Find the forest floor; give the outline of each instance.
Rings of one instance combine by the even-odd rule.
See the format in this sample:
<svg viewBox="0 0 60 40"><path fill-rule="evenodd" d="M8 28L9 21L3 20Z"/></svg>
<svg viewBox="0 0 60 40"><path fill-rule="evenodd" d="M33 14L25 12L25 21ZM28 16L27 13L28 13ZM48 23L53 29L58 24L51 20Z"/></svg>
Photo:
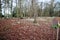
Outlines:
<svg viewBox="0 0 60 40"><path fill-rule="evenodd" d="M52 28L52 22L54 18L55 17L50 18L52 17L45 17L47 18L43 17L39 17L41 18L37 18L37 23L33 23L34 19L33 18L29 19L30 18L26 19L20 19L16 18L10 19L0 19L0 40L56 40L56 29Z"/></svg>

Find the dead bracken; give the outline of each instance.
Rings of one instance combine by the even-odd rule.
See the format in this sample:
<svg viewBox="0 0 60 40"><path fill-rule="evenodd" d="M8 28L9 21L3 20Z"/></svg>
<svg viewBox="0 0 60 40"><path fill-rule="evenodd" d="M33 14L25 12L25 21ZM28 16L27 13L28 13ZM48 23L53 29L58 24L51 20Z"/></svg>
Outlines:
<svg viewBox="0 0 60 40"><path fill-rule="evenodd" d="M49 22L42 21L40 20L40 21L37 21L39 25L34 25L34 23L33 22L27 21L28 20L22 19L23 20L19 19L20 21L19 21L20 23L16 23L15 21L11 21L12 19L8 19L7 21L6 19L3 20L3 19L0 20L0 39L3 39L3 40L56 40L56 29L51 28L51 23L53 23L51 22L52 20ZM12 23L16 23L16 25L11 25ZM18 19L14 19L14 20L18 20ZM4 29L6 29L5 31ZM46 23L48 23L46 24ZM47 25L47 24L49 24ZM25 21L24 20L25 20ZM24 21L24 22L23 22ZM7 29L8 28L8 29Z"/></svg>

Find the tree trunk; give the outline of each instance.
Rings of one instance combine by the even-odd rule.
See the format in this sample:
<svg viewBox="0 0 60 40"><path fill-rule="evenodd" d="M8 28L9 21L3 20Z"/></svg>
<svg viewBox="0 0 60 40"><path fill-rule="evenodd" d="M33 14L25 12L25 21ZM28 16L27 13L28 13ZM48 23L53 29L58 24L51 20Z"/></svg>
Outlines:
<svg viewBox="0 0 60 40"><path fill-rule="evenodd" d="M59 26L57 29L57 36L56 40L60 39L59 38Z"/></svg>
<svg viewBox="0 0 60 40"><path fill-rule="evenodd" d="M13 0L11 0L11 19L12 17L12 10L13 4Z"/></svg>
<svg viewBox="0 0 60 40"><path fill-rule="evenodd" d="M16 0L16 14L18 19L18 6L17 8L18 4L17 6L18 2L17 4L18 0Z"/></svg>
<svg viewBox="0 0 60 40"><path fill-rule="evenodd" d="M36 5L37 7L36 3L37 5L36 1L37 2L36 0L31 0L31 12L33 15L34 13L34 23L36 23L36 22L37 10ZM31 16L31 15L30 13L30 18Z"/></svg>
<svg viewBox="0 0 60 40"><path fill-rule="evenodd" d="M37 23L36 16L37 18L37 1L35 0L33 1L33 5L34 9L33 7L34 11L34 23Z"/></svg>
<svg viewBox="0 0 60 40"><path fill-rule="evenodd" d="M1 0L0 1L0 16L2 19L2 11L1 4Z"/></svg>

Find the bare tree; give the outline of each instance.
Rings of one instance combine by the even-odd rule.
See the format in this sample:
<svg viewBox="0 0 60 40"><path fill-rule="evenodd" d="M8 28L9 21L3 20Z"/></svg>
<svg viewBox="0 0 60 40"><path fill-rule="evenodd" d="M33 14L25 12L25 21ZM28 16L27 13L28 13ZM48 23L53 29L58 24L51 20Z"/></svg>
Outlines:
<svg viewBox="0 0 60 40"><path fill-rule="evenodd" d="M32 12L34 15L34 23L38 22L36 21L37 13L37 0L31 0L32 6Z"/></svg>
<svg viewBox="0 0 60 40"><path fill-rule="evenodd" d="M50 7L49 13L52 18L54 11L54 5L53 7L54 3L54 0L50 0L52 1L49 3L51 3L49 9Z"/></svg>
<svg viewBox="0 0 60 40"><path fill-rule="evenodd" d="M2 9L1 4L2 6L1 1L1 0L0 1L0 17L2 17Z"/></svg>
<svg viewBox="0 0 60 40"><path fill-rule="evenodd" d="M40 14L42 18L43 13L43 9L42 11L43 6L43 2L42 1L40 5L41 9L41 14Z"/></svg>
<svg viewBox="0 0 60 40"><path fill-rule="evenodd" d="M12 16L12 10L13 4L13 0L11 0L11 18Z"/></svg>

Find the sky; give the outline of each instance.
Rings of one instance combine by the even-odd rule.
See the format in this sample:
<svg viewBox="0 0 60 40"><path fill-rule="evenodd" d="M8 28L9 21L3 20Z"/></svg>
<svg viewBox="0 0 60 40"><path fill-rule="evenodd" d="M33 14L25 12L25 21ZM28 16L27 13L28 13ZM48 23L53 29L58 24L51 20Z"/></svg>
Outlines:
<svg viewBox="0 0 60 40"><path fill-rule="evenodd" d="M51 0L39 0L39 2L49 2ZM55 0L55 2L59 1L60 3L60 0Z"/></svg>
<svg viewBox="0 0 60 40"><path fill-rule="evenodd" d="M49 0L37 0L40 2L45 2L49 3L51 1ZM60 0L55 0L55 2L59 1L60 3ZM14 6L17 4L13 3L13 7ZM14 2L15 2L15 1L14 0Z"/></svg>
<svg viewBox="0 0 60 40"><path fill-rule="evenodd" d="M56 0L59 1L60 3L60 0Z"/></svg>
<svg viewBox="0 0 60 40"><path fill-rule="evenodd" d="M49 2L51 0L39 0L39 2L47 2L45 1Z"/></svg>

